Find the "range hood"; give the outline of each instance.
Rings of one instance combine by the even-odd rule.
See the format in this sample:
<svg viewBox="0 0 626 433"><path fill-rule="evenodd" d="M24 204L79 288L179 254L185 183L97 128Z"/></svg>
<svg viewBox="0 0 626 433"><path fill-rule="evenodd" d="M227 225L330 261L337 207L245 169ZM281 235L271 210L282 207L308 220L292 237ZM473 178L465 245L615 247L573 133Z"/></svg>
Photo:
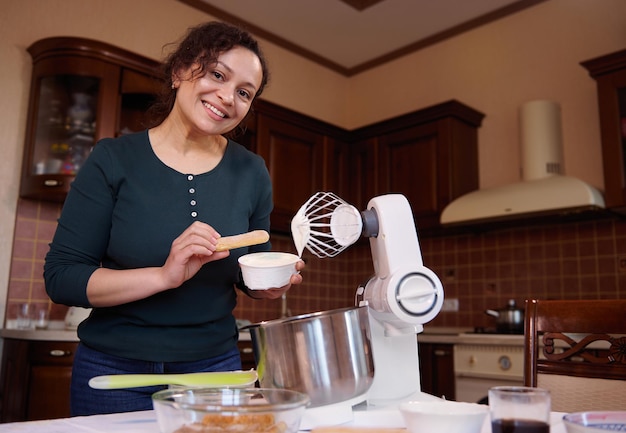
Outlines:
<svg viewBox="0 0 626 433"><path fill-rule="evenodd" d="M604 198L598 190L579 179L561 174L562 160L562 139L560 106L555 102L544 100L526 102L520 108L519 113L522 168L522 181L497 187L481 189L462 196L450 203L441 214L440 221L442 225L458 225L519 219L536 216L572 214L605 208Z"/></svg>

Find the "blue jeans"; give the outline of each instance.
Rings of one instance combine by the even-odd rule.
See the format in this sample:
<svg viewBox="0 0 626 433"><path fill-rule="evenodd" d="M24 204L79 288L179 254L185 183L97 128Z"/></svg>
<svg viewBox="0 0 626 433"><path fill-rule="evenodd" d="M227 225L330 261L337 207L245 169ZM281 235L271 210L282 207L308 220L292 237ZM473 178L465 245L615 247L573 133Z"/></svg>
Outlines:
<svg viewBox="0 0 626 433"><path fill-rule="evenodd" d="M182 373L241 370L241 360L237 346L227 353L213 358L190 362L151 362L128 359L109 355L92 349L80 343L74 359L71 382L71 416L79 416L136 411L153 409L151 397L154 393L168 386L156 386L122 389L102 390L89 388L88 381L93 377L102 375L152 373Z"/></svg>

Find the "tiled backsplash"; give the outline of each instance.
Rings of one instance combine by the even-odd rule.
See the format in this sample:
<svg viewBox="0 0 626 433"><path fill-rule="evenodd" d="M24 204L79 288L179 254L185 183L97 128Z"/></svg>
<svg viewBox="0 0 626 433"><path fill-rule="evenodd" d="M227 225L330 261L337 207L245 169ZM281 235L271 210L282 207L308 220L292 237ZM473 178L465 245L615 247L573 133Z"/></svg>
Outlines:
<svg viewBox="0 0 626 433"><path fill-rule="evenodd" d="M477 234L420 239L425 264L441 278L446 298L458 298L459 312L442 312L433 320L432 325L447 326L495 326L494 319L483 313L487 308L502 308L511 297L521 305L526 298L626 298L626 220L608 220L548 225L511 229L503 229ZM49 307L51 320L62 320L68 307L51 304L45 292L42 275L43 261L54 232L61 205L37 201L19 200L7 303L6 319L15 319L18 303L29 302ZM318 259L305 250L304 256L307 266L303 272L304 284L291 288L287 297L288 315L294 315L353 306L356 287L373 274L369 243L363 240L334 258ZM281 317L282 300L256 301L241 295L236 310L236 317L254 322ZM294 252L295 248L289 237L272 235L273 250Z"/></svg>

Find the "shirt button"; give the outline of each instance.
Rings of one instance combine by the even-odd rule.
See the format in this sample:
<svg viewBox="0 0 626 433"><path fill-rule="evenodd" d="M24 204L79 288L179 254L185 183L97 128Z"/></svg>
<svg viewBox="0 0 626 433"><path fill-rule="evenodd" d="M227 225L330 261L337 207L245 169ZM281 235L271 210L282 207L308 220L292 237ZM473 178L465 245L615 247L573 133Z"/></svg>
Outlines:
<svg viewBox="0 0 626 433"><path fill-rule="evenodd" d="M195 188L190 188L189 191L190 194L194 194L195 192Z"/></svg>
<svg viewBox="0 0 626 433"><path fill-rule="evenodd" d="M188 177L187 177L189 181L193 180L194 176L193 178L193 175L188 175Z"/></svg>
<svg viewBox="0 0 626 433"><path fill-rule="evenodd" d="M195 218L196 216L197 218L198 213L194 211L192 213L191 211L191 216Z"/></svg>
<svg viewBox="0 0 626 433"><path fill-rule="evenodd" d="M196 204L196 200L191 200L190 202L191 206L195 206Z"/></svg>

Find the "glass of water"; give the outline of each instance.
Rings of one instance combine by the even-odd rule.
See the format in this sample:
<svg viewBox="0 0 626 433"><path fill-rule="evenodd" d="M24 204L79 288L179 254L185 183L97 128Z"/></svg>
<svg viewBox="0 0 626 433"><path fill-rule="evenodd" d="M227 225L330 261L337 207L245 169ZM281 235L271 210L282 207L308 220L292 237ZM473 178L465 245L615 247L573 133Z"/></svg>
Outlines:
<svg viewBox="0 0 626 433"><path fill-rule="evenodd" d="M19 304L17 314L17 327L20 329L27 329L31 327L32 315L32 309L30 303L23 303Z"/></svg>

